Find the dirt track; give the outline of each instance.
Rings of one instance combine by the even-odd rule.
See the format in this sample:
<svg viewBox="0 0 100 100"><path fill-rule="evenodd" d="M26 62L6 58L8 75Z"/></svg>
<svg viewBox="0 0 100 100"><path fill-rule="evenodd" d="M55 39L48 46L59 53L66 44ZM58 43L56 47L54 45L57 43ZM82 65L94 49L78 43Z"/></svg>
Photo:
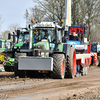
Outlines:
<svg viewBox="0 0 100 100"><path fill-rule="evenodd" d="M100 68L89 68L88 73L88 75L86 76L75 77L74 79L62 79L64 80L59 79L43 78L22 78L14 77L14 73L12 72L0 72L0 99L15 100L92 100L96 100L94 99L99 100L95 97L100 98Z"/></svg>

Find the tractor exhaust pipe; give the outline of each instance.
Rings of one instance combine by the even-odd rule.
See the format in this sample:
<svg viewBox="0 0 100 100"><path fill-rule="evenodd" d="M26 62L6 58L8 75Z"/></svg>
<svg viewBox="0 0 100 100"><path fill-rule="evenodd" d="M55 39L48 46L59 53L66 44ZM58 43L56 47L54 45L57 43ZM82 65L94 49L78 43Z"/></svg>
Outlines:
<svg viewBox="0 0 100 100"><path fill-rule="evenodd" d="M29 37L30 35L29 44L29 49L32 49L32 28L30 28Z"/></svg>

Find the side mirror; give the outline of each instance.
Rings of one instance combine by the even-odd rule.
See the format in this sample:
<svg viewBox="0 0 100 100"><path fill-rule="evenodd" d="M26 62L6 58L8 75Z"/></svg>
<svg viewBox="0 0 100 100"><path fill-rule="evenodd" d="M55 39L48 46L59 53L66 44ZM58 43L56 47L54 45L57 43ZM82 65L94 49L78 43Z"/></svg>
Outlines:
<svg viewBox="0 0 100 100"><path fill-rule="evenodd" d="M13 31L13 43L15 43L15 33Z"/></svg>
<svg viewBox="0 0 100 100"><path fill-rule="evenodd" d="M11 35L12 34L8 33L8 39L11 39Z"/></svg>
<svg viewBox="0 0 100 100"><path fill-rule="evenodd" d="M31 26L30 27L30 23L28 26L29 30Z"/></svg>
<svg viewBox="0 0 100 100"><path fill-rule="evenodd" d="M20 34L20 30L17 30L17 36L19 39Z"/></svg>

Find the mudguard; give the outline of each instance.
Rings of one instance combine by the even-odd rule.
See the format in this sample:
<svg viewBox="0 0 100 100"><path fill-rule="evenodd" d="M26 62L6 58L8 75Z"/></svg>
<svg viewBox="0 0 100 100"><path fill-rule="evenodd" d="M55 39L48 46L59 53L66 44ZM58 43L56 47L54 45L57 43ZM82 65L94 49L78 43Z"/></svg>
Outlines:
<svg viewBox="0 0 100 100"><path fill-rule="evenodd" d="M69 55L70 49L70 47L73 45L65 43L63 45L63 52L67 55Z"/></svg>

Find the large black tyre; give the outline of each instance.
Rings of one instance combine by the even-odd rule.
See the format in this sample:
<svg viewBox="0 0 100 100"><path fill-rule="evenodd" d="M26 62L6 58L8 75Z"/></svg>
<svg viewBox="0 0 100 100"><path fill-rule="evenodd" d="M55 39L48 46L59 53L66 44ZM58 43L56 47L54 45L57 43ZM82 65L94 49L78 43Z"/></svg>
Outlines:
<svg viewBox="0 0 100 100"><path fill-rule="evenodd" d="M63 79L65 75L65 58L64 54L53 54L53 72L51 74L52 78Z"/></svg>
<svg viewBox="0 0 100 100"><path fill-rule="evenodd" d="M68 57L67 55L67 66L66 71L67 69L67 75L65 75L69 78L74 78L76 74L76 53L74 47L70 47L70 52Z"/></svg>
<svg viewBox="0 0 100 100"><path fill-rule="evenodd" d="M21 70L18 70L18 66L19 56L26 56L26 53L16 53L15 57L14 66L14 72L15 76L18 76L24 78L25 76L25 71Z"/></svg>
<svg viewBox="0 0 100 100"><path fill-rule="evenodd" d="M14 67L12 66L4 66L5 71L12 72L14 71Z"/></svg>
<svg viewBox="0 0 100 100"><path fill-rule="evenodd" d="M13 53L5 53L4 60L5 63L7 61L11 58L13 58ZM5 71L11 72L9 71L13 72L14 70L13 66L4 66Z"/></svg>

